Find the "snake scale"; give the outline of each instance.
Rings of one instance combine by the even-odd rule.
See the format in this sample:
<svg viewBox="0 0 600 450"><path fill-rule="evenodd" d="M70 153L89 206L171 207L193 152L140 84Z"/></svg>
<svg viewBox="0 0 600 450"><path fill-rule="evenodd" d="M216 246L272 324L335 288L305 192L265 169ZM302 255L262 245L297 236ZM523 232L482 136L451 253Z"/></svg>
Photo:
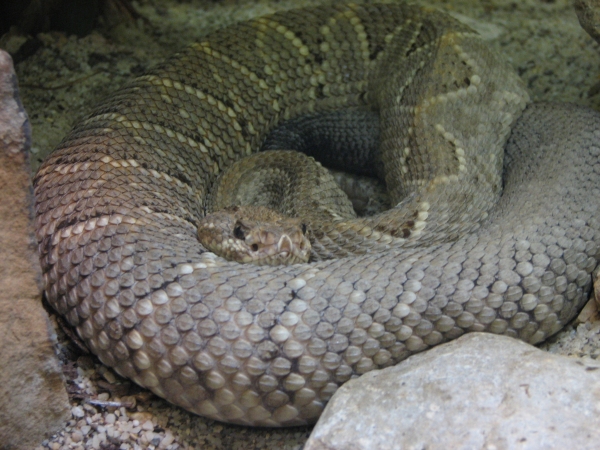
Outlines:
<svg viewBox="0 0 600 450"><path fill-rule="evenodd" d="M600 193L600 120L597 113L570 105L527 104L527 94L516 76L470 29L441 13L403 4L335 5L283 12L234 25L207 36L106 99L66 137L35 175L37 235L48 300L106 365L171 402L197 414L222 421L248 425L281 426L314 423L339 385L368 371L396 364L410 355L473 331L489 331L536 343L555 333L578 312L591 288L591 275L600 256L600 212L596 200ZM385 181L397 208L363 219L361 227L333 224L322 234L326 240L354 242L361 251L306 264L265 267L228 262L203 249L196 238L196 225L204 215L205 197L218 174L234 161L259 149L273 128L300 118L325 116L352 109L375 111L381 126L380 147Z"/></svg>

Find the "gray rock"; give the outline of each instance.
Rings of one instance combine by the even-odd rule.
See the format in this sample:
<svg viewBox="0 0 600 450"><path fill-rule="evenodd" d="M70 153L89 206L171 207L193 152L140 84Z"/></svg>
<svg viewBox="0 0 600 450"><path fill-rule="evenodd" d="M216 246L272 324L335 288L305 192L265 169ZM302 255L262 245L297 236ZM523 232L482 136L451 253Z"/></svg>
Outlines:
<svg viewBox="0 0 600 450"><path fill-rule="evenodd" d="M598 42L600 42L600 0L574 0L573 5L578 17L580 23L583 29L594 39Z"/></svg>
<svg viewBox="0 0 600 450"><path fill-rule="evenodd" d="M0 449L31 449L44 438L57 431L69 417L69 406L60 368L54 350L54 340L47 316L41 304L42 276L33 235L32 214L33 197L31 183L28 151L30 139L29 122L20 102L16 88L16 78L9 55L0 49Z"/></svg>
<svg viewBox="0 0 600 450"><path fill-rule="evenodd" d="M553 355L511 338L481 333L471 333L451 342L410 358L396 366L381 371L368 373L343 385L332 398L306 444L305 450L412 449L501 449L598 448L600 437L598 422L600 411L600 363Z"/></svg>

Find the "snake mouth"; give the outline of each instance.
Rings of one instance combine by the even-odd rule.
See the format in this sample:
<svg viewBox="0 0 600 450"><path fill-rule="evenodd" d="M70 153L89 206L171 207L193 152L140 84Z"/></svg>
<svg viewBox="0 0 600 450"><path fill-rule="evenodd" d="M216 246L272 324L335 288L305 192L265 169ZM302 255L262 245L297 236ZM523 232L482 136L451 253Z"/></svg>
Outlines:
<svg viewBox="0 0 600 450"><path fill-rule="evenodd" d="M252 263L256 265L288 265L307 262L310 256L311 245L309 240L304 233L296 229L295 225L287 232L280 229L280 225L270 223L268 231L258 227L252 230L246 237L239 247L244 247L242 259L240 262L248 263Z"/></svg>
<svg viewBox="0 0 600 450"><path fill-rule="evenodd" d="M198 223L198 238L205 248L231 261L243 263L251 263L255 265L289 265L309 262L312 246L308 236L308 227L298 219L283 216L265 207L251 206L227 208L207 216Z"/></svg>

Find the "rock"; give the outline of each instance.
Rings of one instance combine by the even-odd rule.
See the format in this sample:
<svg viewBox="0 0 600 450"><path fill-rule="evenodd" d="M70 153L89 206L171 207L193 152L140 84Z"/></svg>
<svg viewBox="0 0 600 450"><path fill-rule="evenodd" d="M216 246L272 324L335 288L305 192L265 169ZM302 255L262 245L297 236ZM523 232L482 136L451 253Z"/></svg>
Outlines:
<svg viewBox="0 0 600 450"><path fill-rule="evenodd" d="M600 42L600 0L574 0L573 5L578 17L580 23L583 29L594 39L598 42Z"/></svg>
<svg viewBox="0 0 600 450"><path fill-rule="evenodd" d="M573 6L577 15L580 25L596 42L600 43L600 0L573 0ZM595 97L600 91L600 82L596 82L588 91L588 97Z"/></svg>
<svg viewBox="0 0 600 450"><path fill-rule="evenodd" d="M74 418L79 419L83 418L85 416L85 412L83 410L80 406L75 406L71 409L71 413Z"/></svg>
<svg viewBox="0 0 600 450"><path fill-rule="evenodd" d="M600 433L598 422L600 411L600 363L591 360L587 362L544 352L532 346L508 337L481 333L471 333L451 342L411 357L394 367L368 373L343 385L331 399L305 446L305 450L422 449L527 449L568 448L587 449L598 448Z"/></svg>
<svg viewBox="0 0 600 450"><path fill-rule="evenodd" d="M9 54L0 50L0 294L0 449L30 449L61 427L69 416L69 404L59 364L54 351L54 336L47 316L41 304L42 279L33 230L33 203L28 150L30 142L30 125L19 99L16 87L16 77Z"/></svg>
<svg viewBox="0 0 600 450"><path fill-rule="evenodd" d="M79 442L83 440L83 434L80 430L76 430L71 434L71 438L73 442Z"/></svg>

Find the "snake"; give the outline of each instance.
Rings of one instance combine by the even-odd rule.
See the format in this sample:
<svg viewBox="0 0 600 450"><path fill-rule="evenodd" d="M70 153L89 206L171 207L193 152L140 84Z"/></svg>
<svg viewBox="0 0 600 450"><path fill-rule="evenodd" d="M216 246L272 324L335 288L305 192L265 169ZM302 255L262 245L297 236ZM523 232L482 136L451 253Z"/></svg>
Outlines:
<svg viewBox="0 0 600 450"><path fill-rule="evenodd" d="M315 422L340 384L472 331L485 331L537 343L559 331L585 303L600 254L600 211L596 199L600 193L600 118L597 112L570 104L531 103L523 84L499 54L491 51L473 30L440 11L402 3L322 6L281 12L232 25L207 35L108 97L70 131L34 176L37 239L47 298L102 363L175 405L213 420L252 426L292 426ZM305 263L265 266L228 261L200 245L197 225L206 215L207 197L219 175L238 161L255 153L286 135L322 163L381 175L393 205L384 212L312 226L323 258Z"/></svg>

